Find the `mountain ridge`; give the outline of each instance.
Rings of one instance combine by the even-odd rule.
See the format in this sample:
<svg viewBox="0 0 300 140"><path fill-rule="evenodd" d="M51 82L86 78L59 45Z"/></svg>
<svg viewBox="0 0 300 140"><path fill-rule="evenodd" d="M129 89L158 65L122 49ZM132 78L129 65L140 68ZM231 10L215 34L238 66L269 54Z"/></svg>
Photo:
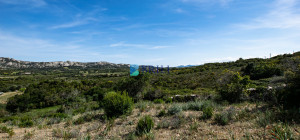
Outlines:
<svg viewBox="0 0 300 140"><path fill-rule="evenodd" d="M0 68L51 68L70 67L80 67L82 68L99 67L115 68L120 67L129 67L129 64L117 64L104 61L94 62L81 62L67 61L63 61L45 62L37 62L27 61L17 60L13 58L4 57L0 57Z"/></svg>

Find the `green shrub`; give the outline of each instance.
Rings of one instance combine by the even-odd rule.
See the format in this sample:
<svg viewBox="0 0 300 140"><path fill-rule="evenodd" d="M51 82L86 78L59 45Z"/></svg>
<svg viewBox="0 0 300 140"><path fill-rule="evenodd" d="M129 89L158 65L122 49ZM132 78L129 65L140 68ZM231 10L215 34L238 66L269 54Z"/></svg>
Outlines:
<svg viewBox="0 0 300 140"><path fill-rule="evenodd" d="M73 124L78 125L79 124L83 124L84 122L84 118L82 117L80 117L74 121Z"/></svg>
<svg viewBox="0 0 300 140"><path fill-rule="evenodd" d="M145 134L150 132L153 127L154 127L154 123L153 119L149 116L147 116L149 115L145 116L139 120L139 121L136 128L136 134L139 135Z"/></svg>
<svg viewBox="0 0 300 140"><path fill-rule="evenodd" d="M124 91L128 92L128 95L133 98L135 99L135 101L139 100L139 96L138 98L139 93L143 91L149 84L150 74L146 73L142 73L137 76L125 78L119 81L114 88L117 91Z"/></svg>
<svg viewBox="0 0 300 140"><path fill-rule="evenodd" d="M168 114L170 115L174 115L182 111L182 106L178 104L175 104L171 106L168 110Z"/></svg>
<svg viewBox="0 0 300 140"><path fill-rule="evenodd" d="M53 113L51 114L46 115L43 117L48 117L52 118L50 117L55 118L63 118L61 119L66 118L69 116L67 114L63 113Z"/></svg>
<svg viewBox="0 0 300 140"><path fill-rule="evenodd" d="M251 82L249 76L241 76L238 72L226 71L225 72L222 76L218 81L218 90L219 94L223 100L226 100L232 103L232 102L236 102L240 101L246 97L248 92L247 90Z"/></svg>
<svg viewBox="0 0 300 140"><path fill-rule="evenodd" d="M169 128L170 124L170 122L166 121L162 121L157 124L157 128L155 129Z"/></svg>
<svg viewBox="0 0 300 140"><path fill-rule="evenodd" d="M176 114L171 120L170 123L170 127L173 129L177 129L181 127L183 123L184 125L186 121L186 120L185 116L181 113Z"/></svg>
<svg viewBox="0 0 300 140"><path fill-rule="evenodd" d="M30 132L26 132L23 138L24 140L28 140L32 139L32 138L34 135L34 131Z"/></svg>
<svg viewBox="0 0 300 140"><path fill-rule="evenodd" d="M165 102L161 99L155 99L154 102L156 104L163 104Z"/></svg>
<svg viewBox="0 0 300 140"><path fill-rule="evenodd" d="M136 140L136 136L134 132L129 133L126 137L125 140Z"/></svg>
<svg viewBox="0 0 300 140"><path fill-rule="evenodd" d="M24 92L26 89L27 88L20 88L19 91Z"/></svg>
<svg viewBox="0 0 300 140"><path fill-rule="evenodd" d="M129 113L131 113L133 107L133 103L132 98L129 97L126 92L123 92L123 94L118 93L114 92L108 92L104 98L103 102L104 110L108 118L116 117Z"/></svg>
<svg viewBox="0 0 300 140"><path fill-rule="evenodd" d="M263 113L260 113L257 119L256 120L257 125L264 128L273 121L274 114L270 111L268 110Z"/></svg>
<svg viewBox="0 0 300 140"><path fill-rule="evenodd" d="M91 113L87 113L89 114L86 114L80 117L73 122L73 124L77 124L75 125L81 124L85 122L90 122L96 118L96 115Z"/></svg>
<svg viewBox="0 0 300 140"><path fill-rule="evenodd" d="M91 99L94 101L102 101L105 96L105 94L107 91L107 89L99 87L95 87L91 89L84 94L88 100Z"/></svg>
<svg viewBox="0 0 300 140"><path fill-rule="evenodd" d="M243 71L245 75L248 75L252 78L250 79L257 80L259 79L271 77L275 75L279 76L282 75L282 71L274 64L261 63L255 64L256 63L251 63L241 70Z"/></svg>
<svg viewBox="0 0 300 140"><path fill-rule="evenodd" d="M256 113L251 112L251 110L247 108L244 109L239 112L238 111L237 120L240 121L245 120L249 120L250 119L251 120L255 118L256 117Z"/></svg>
<svg viewBox="0 0 300 140"><path fill-rule="evenodd" d="M207 107L203 109L203 115L200 117L203 119L208 119L212 118L213 114L213 108L211 107Z"/></svg>
<svg viewBox="0 0 300 140"><path fill-rule="evenodd" d="M234 115L235 111L233 108L231 108L226 111L221 112L223 113L216 114L214 119L216 123L221 125L225 125L229 124L229 122L233 120Z"/></svg>
<svg viewBox="0 0 300 140"><path fill-rule="evenodd" d="M24 118L21 118L19 125L19 127L29 127L33 126L33 122L30 118L26 117L22 117Z"/></svg>
<svg viewBox="0 0 300 140"><path fill-rule="evenodd" d="M0 111L0 118L7 116L9 113L3 108L1 108Z"/></svg>
<svg viewBox="0 0 300 140"><path fill-rule="evenodd" d="M287 84L286 82L287 86L284 89L280 90L278 90L276 94L278 95L277 100L278 98L279 103L283 105L284 109L296 109L300 110L300 101L299 103L300 95L299 93L300 89L300 65L299 65L296 72L294 73L291 72L291 74L286 74Z"/></svg>
<svg viewBox="0 0 300 140"><path fill-rule="evenodd" d="M162 117L166 115L167 114L165 110L161 110L158 114L157 116L160 117Z"/></svg>
<svg viewBox="0 0 300 140"><path fill-rule="evenodd" d="M200 102L188 102L186 105L185 109L183 110L191 110L196 111L200 111L202 107L202 103Z"/></svg>
<svg viewBox="0 0 300 140"><path fill-rule="evenodd" d="M55 111L58 113L65 113L66 109L66 107L62 105Z"/></svg>
<svg viewBox="0 0 300 140"><path fill-rule="evenodd" d="M218 124L223 125L227 125L229 122L229 120L226 114L216 114L215 117L215 122Z"/></svg>
<svg viewBox="0 0 300 140"><path fill-rule="evenodd" d="M69 139L78 137L80 134L80 132L76 130L66 131L59 129L53 129L52 133L53 135L54 136L58 138Z"/></svg>
<svg viewBox="0 0 300 140"><path fill-rule="evenodd" d="M293 140L294 138L293 139L293 134L289 127L286 125L282 125L281 124L273 126L271 130L270 131L271 138L275 140Z"/></svg>
<svg viewBox="0 0 300 140"><path fill-rule="evenodd" d="M14 135L15 134L12 128L8 128L5 126L0 126L0 133L8 133L10 137Z"/></svg>
<svg viewBox="0 0 300 140"><path fill-rule="evenodd" d="M82 113L86 112L86 106L82 106L74 110L72 114L74 115L78 114L82 114Z"/></svg>
<svg viewBox="0 0 300 140"><path fill-rule="evenodd" d="M75 87L77 83L71 83L64 81L45 81L38 83L34 84L30 84L26 89L24 93L20 95L16 95L8 99L7 105L6 107L7 111L11 112L15 112L19 111L23 112L32 109L42 108L59 105L74 101L77 96L79 92Z"/></svg>
<svg viewBox="0 0 300 140"><path fill-rule="evenodd" d="M63 120L60 118L54 117L52 118L48 118L47 125L57 124L61 122Z"/></svg>
<svg viewBox="0 0 300 140"><path fill-rule="evenodd" d="M137 108L142 112L144 112L148 107L151 103L152 102L146 101L139 101L139 102L135 104L136 108Z"/></svg>
<svg viewBox="0 0 300 140"><path fill-rule="evenodd" d="M169 98L164 98L164 101L167 103L172 103L172 98L168 97Z"/></svg>

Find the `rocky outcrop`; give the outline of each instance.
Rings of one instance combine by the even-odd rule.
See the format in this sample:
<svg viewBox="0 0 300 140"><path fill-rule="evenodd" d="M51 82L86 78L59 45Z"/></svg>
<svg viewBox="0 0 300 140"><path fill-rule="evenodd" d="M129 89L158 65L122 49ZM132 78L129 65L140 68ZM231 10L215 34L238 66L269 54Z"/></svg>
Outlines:
<svg viewBox="0 0 300 140"><path fill-rule="evenodd" d="M127 64L116 64L102 61L100 62L80 62L64 61L46 62L38 62L22 61L11 58L0 57L0 68L50 68L69 67L81 67L83 68L96 67L116 68L121 67L129 67L129 65Z"/></svg>

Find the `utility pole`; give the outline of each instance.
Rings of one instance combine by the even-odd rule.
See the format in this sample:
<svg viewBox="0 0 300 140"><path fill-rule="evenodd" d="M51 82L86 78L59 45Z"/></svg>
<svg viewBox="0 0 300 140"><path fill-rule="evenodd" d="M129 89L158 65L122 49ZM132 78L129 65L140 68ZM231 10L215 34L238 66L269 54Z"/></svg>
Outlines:
<svg viewBox="0 0 300 140"><path fill-rule="evenodd" d="M270 59L271 57L271 52L270 54Z"/></svg>

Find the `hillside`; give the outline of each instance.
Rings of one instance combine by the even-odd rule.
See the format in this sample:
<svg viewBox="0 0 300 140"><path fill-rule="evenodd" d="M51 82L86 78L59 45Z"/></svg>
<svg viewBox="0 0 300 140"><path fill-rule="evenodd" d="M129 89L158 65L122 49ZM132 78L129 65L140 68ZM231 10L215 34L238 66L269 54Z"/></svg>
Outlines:
<svg viewBox="0 0 300 140"><path fill-rule="evenodd" d="M0 91L5 92L0 97L4 101L0 103L0 138L5 139L135 139L247 139L300 139L300 116L299 112L300 106L299 99L300 83L300 52L292 54L285 54L266 59L257 58L249 59L240 59L234 62L210 63L198 66L182 68L170 68L170 73L144 73L134 77L129 77L129 68L99 69L94 67L76 68L69 67L45 68L35 68L31 67L20 69L9 68L0 70ZM32 74L23 74L28 71Z"/></svg>
<svg viewBox="0 0 300 140"><path fill-rule="evenodd" d="M81 62L62 61L50 62L38 62L22 61L11 58L0 57L0 68L41 68L55 68L68 67L87 68L101 68L106 69L111 68L128 67L128 65L126 64L117 64L106 62L85 62L87 63Z"/></svg>

